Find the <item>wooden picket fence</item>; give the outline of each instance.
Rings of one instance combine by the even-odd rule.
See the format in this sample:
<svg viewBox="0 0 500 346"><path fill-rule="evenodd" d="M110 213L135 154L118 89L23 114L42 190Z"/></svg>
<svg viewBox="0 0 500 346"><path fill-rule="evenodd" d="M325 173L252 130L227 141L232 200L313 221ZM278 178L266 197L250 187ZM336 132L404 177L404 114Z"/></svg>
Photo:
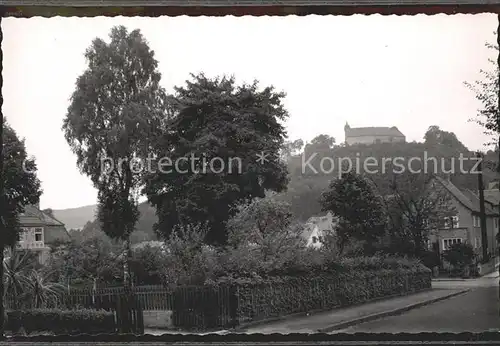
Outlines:
<svg viewBox="0 0 500 346"><path fill-rule="evenodd" d="M161 286L139 286L131 289L142 311L174 311L172 316L174 326L189 329L209 329L221 327L226 328L233 327L237 324L236 311L237 306L236 295L236 288L227 286L214 287L206 286L182 286L170 291ZM113 288L83 289L76 289L70 290L65 299L65 306L70 307L78 307L110 310L119 303L125 292L124 287L111 287Z"/></svg>
<svg viewBox="0 0 500 346"><path fill-rule="evenodd" d="M71 288L60 296L58 301L49 307L71 308L103 309L114 313L117 326L120 330L131 330L140 332L144 328L143 311L172 311L172 321L174 326L187 329L209 329L221 327L226 328L233 327L237 324L236 311L237 305L236 288L228 286L213 287L207 286L184 286L169 290L160 285L150 286L134 286L128 293L123 287L87 288ZM11 305L6 301L7 306Z"/></svg>
<svg viewBox="0 0 500 346"><path fill-rule="evenodd" d="M94 290L90 288L80 289L70 289L64 297L64 304L71 307L81 306L82 307L94 307L109 304L115 304L118 297L122 296L125 291L123 287L110 287L108 288L98 288ZM165 289L162 285L152 285L150 286L141 286L133 287L132 291L140 303L143 310L148 311L167 311L172 310L173 307L174 293Z"/></svg>

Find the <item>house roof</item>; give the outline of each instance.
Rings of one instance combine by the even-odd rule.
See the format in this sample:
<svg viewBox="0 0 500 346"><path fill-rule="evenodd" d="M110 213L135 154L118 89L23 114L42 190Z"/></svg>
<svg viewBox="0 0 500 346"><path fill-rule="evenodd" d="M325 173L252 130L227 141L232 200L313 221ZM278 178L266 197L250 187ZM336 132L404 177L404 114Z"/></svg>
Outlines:
<svg viewBox="0 0 500 346"><path fill-rule="evenodd" d="M63 223L58 220L54 217L47 214L43 212L35 206L29 205L24 207L24 212L19 216L20 226L23 227L43 227L47 229L44 235L46 243L56 239L70 239L69 234Z"/></svg>
<svg viewBox="0 0 500 346"><path fill-rule="evenodd" d="M345 130L345 137L352 137L375 136L386 136L401 137L405 137L403 133L396 127L365 127L351 128L347 127Z"/></svg>
<svg viewBox="0 0 500 346"><path fill-rule="evenodd" d="M478 195L474 192L470 190L461 190L450 181L439 176L435 176L435 179L461 204L465 207L473 212L478 213L480 212L480 200ZM485 203L485 211L487 215L493 216L499 214L487 203Z"/></svg>

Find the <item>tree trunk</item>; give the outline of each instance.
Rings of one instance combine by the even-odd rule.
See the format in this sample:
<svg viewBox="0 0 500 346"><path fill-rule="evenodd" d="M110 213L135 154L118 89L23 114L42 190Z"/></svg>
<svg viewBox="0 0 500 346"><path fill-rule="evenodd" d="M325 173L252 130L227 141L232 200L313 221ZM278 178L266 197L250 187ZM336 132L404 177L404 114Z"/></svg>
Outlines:
<svg viewBox="0 0 500 346"><path fill-rule="evenodd" d="M131 280L129 264L130 262L131 252L130 239L131 238L127 237L123 244L123 265L124 283L124 287L127 288L131 288Z"/></svg>

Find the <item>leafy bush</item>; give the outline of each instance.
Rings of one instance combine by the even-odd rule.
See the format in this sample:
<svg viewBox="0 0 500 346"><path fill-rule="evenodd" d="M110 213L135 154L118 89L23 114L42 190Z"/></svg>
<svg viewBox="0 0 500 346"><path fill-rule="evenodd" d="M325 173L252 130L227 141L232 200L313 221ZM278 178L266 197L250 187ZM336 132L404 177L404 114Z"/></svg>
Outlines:
<svg viewBox="0 0 500 346"><path fill-rule="evenodd" d="M464 267L472 264L475 257L474 250L470 244L462 243L457 243L459 244L454 244L447 250L443 254L443 258L451 264L455 268L459 270L463 269Z"/></svg>
<svg viewBox="0 0 500 346"><path fill-rule="evenodd" d="M22 328L28 333L45 331L57 334L86 334L109 333L115 332L115 322L113 313L102 310L98 311L89 309L75 310L45 309L34 309L25 311L19 310L11 311L7 312L7 322L6 329L15 333Z"/></svg>
<svg viewBox="0 0 500 346"><path fill-rule="evenodd" d="M422 262L426 267L431 269L440 265L440 260L439 255L437 252L433 251L427 251L423 253L422 258Z"/></svg>

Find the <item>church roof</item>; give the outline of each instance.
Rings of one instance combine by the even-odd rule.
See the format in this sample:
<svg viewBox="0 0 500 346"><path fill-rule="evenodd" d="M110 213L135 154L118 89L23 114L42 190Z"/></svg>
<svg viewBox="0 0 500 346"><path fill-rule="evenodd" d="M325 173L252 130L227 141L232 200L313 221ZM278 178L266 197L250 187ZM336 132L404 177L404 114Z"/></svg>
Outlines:
<svg viewBox="0 0 500 346"><path fill-rule="evenodd" d="M374 136L387 136L400 137L404 137L404 135L398 128L394 126L395 127L364 127L352 128L346 127L345 132L346 137L353 137Z"/></svg>

